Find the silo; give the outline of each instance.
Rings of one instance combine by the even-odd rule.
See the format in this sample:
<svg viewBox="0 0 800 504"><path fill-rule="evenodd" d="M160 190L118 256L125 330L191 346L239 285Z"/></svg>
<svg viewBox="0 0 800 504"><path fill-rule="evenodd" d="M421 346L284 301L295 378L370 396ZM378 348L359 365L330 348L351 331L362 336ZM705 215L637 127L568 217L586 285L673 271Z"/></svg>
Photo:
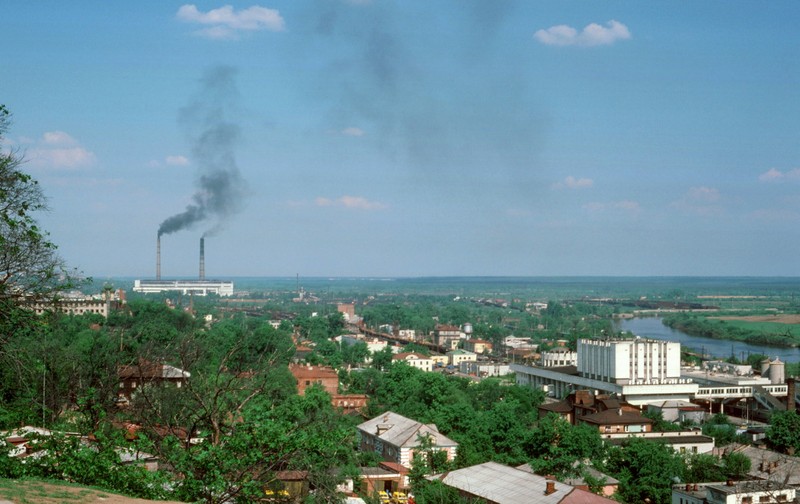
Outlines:
<svg viewBox="0 0 800 504"><path fill-rule="evenodd" d="M769 376L771 384L783 384L785 381L785 364L776 357L775 361L770 362L769 371Z"/></svg>
<svg viewBox="0 0 800 504"><path fill-rule="evenodd" d="M770 362L769 358L766 358L760 362L760 372L762 377L767 377L769 372Z"/></svg>

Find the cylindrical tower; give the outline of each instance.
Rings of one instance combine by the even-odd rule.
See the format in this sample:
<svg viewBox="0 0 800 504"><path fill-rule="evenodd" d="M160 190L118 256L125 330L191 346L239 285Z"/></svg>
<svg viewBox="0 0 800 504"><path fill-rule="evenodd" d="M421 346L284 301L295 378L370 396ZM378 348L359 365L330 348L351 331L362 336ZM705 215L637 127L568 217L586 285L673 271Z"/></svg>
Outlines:
<svg viewBox="0 0 800 504"><path fill-rule="evenodd" d="M199 280L205 280L205 267L204 244L204 237L201 237L200 242L199 275Z"/></svg>
<svg viewBox="0 0 800 504"><path fill-rule="evenodd" d="M771 384L781 384L785 383L785 364L776 357L776 359L770 363L769 376Z"/></svg>
<svg viewBox="0 0 800 504"><path fill-rule="evenodd" d="M161 253L160 248L161 250L160 241L160 234L158 234L157 241L156 274L156 280L160 280L161 278Z"/></svg>

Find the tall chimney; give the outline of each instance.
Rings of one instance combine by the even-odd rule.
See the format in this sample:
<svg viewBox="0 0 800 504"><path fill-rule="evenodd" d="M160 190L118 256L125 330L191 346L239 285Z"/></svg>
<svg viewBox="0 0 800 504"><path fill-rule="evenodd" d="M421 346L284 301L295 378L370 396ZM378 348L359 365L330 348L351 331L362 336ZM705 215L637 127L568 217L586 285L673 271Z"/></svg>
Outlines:
<svg viewBox="0 0 800 504"><path fill-rule="evenodd" d="M796 391L796 379L793 377L791 377L786 380L787 386L787 411L796 411L796 401L795 397Z"/></svg>
<svg viewBox="0 0 800 504"><path fill-rule="evenodd" d="M156 280L160 280L161 278L161 254L160 247L161 249L160 242L160 233L157 238L157 253L156 262L157 260L156 267Z"/></svg>
<svg viewBox="0 0 800 504"><path fill-rule="evenodd" d="M205 280L205 267L204 244L204 237L201 237L200 242L199 275L199 280Z"/></svg>

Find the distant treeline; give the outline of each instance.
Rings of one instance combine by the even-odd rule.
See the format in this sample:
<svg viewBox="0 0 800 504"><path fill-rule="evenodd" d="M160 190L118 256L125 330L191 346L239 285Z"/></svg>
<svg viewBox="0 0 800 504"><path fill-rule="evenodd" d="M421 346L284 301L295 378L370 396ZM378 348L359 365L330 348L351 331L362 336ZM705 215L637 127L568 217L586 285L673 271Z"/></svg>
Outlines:
<svg viewBox="0 0 800 504"><path fill-rule="evenodd" d="M796 347L800 345L800 340L788 331L783 333L767 332L757 326L746 328L728 323L724 320L710 319L700 315L685 313L677 313L663 317L663 323L667 326L693 336L705 337L717 339L745 341L751 344L784 347Z"/></svg>

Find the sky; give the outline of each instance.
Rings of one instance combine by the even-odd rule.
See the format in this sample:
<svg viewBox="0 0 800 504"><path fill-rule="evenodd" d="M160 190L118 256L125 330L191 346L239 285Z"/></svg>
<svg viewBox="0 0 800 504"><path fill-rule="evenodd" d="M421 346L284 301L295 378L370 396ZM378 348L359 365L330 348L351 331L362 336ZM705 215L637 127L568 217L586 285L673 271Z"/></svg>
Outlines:
<svg viewBox="0 0 800 504"><path fill-rule="evenodd" d="M14 115L1 146L25 157L23 168L41 183L51 211L36 216L68 264L93 277L155 277L157 236L161 236L161 277L198 275L199 239L205 235L206 277L264 276L399 277L442 276L800 276L800 2L715 1L311 0L250 0L246 2L125 2L4 0L0 42L0 100Z"/></svg>

